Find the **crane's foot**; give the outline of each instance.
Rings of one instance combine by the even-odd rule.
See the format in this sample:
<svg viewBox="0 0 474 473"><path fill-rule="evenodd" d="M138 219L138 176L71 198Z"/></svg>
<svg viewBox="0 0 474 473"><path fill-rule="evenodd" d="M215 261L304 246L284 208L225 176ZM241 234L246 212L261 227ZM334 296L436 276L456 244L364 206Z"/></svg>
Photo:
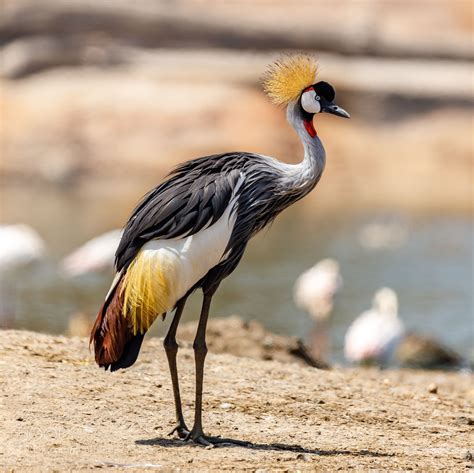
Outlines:
<svg viewBox="0 0 474 473"><path fill-rule="evenodd" d="M171 436L176 433L180 439L184 439L186 440L190 437L190 432L186 425L184 424L179 423L179 424L174 427L174 429L167 435Z"/></svg>
<svg viewBox="0 0 474 473"><path fill-rule="evenodd" d="M232 445L246 447L250 446L252 444L249 442L234 439L226 438L212 436L208 436L201 432L197 433L190 432L185 440L194 442L194 443L205 446L211 448L215 446L222 445Z"/></svg>

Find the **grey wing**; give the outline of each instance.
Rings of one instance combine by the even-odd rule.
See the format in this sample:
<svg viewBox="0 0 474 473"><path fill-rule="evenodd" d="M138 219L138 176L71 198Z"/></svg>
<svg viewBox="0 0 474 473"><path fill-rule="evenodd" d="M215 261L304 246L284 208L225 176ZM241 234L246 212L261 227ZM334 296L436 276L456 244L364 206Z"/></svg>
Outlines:
<svg viewBox="0 0 474 473"><path fill-rule="evenodd" d="M240 170L223 171L206 165L204 160L201 166L189 169L189 166L183 166L175 171L168 179L146 195L140 204L136 207L126 225L115 256L115 264L118 272L129 265L146 242L155 239L167 239L185 237L196 233L217 221L222 215L229 204L241 175Z"/></svg>

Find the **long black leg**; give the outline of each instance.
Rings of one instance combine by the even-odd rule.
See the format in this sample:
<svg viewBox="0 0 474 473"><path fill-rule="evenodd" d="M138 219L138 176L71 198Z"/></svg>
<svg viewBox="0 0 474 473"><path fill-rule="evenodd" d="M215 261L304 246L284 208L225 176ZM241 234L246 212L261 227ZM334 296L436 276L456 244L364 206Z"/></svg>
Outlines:
<svg viewBox="0 0 474 473"><path fill-rule="evenodd" d="M207 353L207 347L205 338L208 316L213 293L211 294L204 294L203 304L193 347L195 355L195 369L196 381L195 404L195 412L194 425L190 435L191 439L196 441L204 437L202 426L202 396L203 384L204 364Z"/></svg>
<svg viewBox="0 0 474 473"><path fill-rule="evenodd" d="M202 424L202 394L203 386L204 364L207 353L207 347L205 338L207 323L211 301L215 290L211 292L205 293L197 331L193 345L195 356L196 383L195 412L194 425L188 437L195 442L207 446L213 446L216 444L233 444L246 446L248 443L242 441L217 437L206 436L203 431Z"/></svg>
<svg viewBox="0 0 474 473"><path fill-rule="evenodd" d="M175 313L167 334L164 340L164 346L168 361L172 383L177 425L170 434L171 435L176 431L180 438L185 438L189 435L189 431L185 423L182 411L180 392L176 359L177 357L178 345L176 341L176 332L186 301L186 297L183 297L177 304Z"/></svg>

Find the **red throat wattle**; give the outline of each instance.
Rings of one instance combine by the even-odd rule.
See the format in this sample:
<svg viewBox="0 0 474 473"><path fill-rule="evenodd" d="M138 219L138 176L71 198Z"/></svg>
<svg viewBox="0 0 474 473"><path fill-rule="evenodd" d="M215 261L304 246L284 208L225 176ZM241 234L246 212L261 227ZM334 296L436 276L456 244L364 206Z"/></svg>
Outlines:
<svg viewBox="0 0 474 473"><path fill-rule="evenodd" d="M306 130L311 137L314 138L317 134L313 124L312 119L308 120L305 119L304 121L304 125Z"/></svg>

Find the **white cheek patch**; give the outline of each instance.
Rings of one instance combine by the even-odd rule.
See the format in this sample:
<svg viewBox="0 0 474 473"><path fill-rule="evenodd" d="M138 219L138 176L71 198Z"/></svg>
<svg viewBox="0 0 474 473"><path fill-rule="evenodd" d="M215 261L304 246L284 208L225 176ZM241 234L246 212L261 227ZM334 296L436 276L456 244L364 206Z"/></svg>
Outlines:
<svg viewBox="0 0 474 473"><path fill-rule="evenodd" d="M301 103L302 107L306 112L315 114L320 112L321 108L319 101L316 98L316 92L313 90L308 90L302 94L301 99Z"/></svg>

